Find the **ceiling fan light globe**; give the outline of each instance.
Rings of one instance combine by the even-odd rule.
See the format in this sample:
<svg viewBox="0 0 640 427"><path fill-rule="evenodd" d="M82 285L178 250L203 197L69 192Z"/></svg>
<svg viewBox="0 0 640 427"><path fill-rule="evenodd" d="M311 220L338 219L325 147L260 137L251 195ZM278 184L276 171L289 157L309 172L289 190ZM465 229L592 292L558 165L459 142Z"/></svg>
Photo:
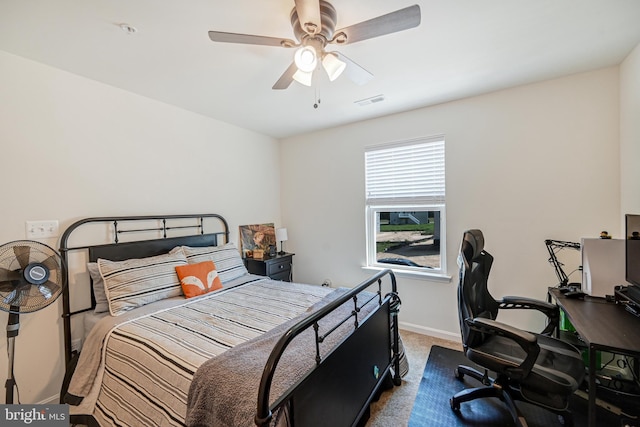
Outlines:
<svg viewBox="0 0 640 427"><path fill-rule="evenodd" d="M306 72L299 69L298 69L293 76L293 79L298 82L306 86L311 86L312 84L312 80L313 72Z"/></svg>
<svg viewBox="0 0 640 427"><path fill-rule="evenodd" d="M303 46L297 50L294 56L294 60L299 70L303 72L312 72L316 68L317 64L317 57L315 49L311 47L307 46Z"/></svg>
<svg viewBox="0 0 640 427"><path fill-rule="evenodd" d="M331 53L327 53L322 60L322 64L328 76L330 81L333 81L339 77L346 68L346 63L340 60L335 54Z"/></svg>

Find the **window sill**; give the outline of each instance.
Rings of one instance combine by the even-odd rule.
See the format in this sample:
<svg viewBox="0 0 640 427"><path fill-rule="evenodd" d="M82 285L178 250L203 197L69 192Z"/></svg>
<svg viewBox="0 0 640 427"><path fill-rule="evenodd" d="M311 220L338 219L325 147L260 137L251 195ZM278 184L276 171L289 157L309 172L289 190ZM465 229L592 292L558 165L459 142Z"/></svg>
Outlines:
<svg viewBox="0 0 640 427"><path fill-rule="evenodd" d="M373 272L378 272L387 269L391 269L396 276L402 277L406 277L416 279L426 279L434 281L443 282L451 282L452 277L445 274L441 274L425 272L412 271L401 269L392 268L391 266L386 268L367 266L363 266L361 269Z"/></svg>

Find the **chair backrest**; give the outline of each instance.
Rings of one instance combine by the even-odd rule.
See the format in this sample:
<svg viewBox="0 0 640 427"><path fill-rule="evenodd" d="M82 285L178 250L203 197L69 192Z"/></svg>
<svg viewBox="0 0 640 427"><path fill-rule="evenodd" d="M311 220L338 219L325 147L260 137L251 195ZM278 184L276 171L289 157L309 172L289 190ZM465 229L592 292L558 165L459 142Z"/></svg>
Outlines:
<svg viewBox="0 0 640 427"><path fill-rule="evenodd" d="M485 338L483 334L472 331L466 323L465 319L478 317L496 319L499 305L488 291L488 278L493 261L493 257L484 250L484 240L483 233L477 229L473 229L464 232L463 238L458 258L459 272L458 297L459 318L463 344L464 348L473 347L481 343Z"/></svg>

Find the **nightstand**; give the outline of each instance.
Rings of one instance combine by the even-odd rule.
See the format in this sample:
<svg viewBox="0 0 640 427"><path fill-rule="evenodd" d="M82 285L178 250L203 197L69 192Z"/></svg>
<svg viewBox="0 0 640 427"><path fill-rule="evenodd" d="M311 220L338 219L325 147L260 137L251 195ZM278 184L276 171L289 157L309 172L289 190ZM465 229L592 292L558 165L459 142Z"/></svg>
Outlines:
<svg viewBox="0 0 640 427"><path fill-rule="evenodd" d="M245 258L244 261L246 267L249 273L258 275L269 276L271 279L292 282L292 261L293 253L285 253L285 254L272 257L265 256L264 259Z"/></svg>

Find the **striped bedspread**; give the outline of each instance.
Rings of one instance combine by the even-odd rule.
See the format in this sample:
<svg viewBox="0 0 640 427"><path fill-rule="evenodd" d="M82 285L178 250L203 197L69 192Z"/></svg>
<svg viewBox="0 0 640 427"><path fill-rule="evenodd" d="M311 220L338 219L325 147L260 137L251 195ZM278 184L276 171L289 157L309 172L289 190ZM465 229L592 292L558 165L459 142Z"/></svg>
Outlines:
<svg viewBox="0 0 640 427"><path fill-rule="evenodd" d="M118 324L93 328L96 333L105 337L90 337L86 343L100 348L84 348L68 393L83 399L77 409L72 407L71 413L92 414L101 426L183 426L186 413L187 396L194 373L206 361L237 345L252 339L301 314L332 291L323 287L274 281L249 275L244 277L241 284L203 297L160 305L160 310L151 313L146 305L144 314L137 316L130 315Z"/></svg>

